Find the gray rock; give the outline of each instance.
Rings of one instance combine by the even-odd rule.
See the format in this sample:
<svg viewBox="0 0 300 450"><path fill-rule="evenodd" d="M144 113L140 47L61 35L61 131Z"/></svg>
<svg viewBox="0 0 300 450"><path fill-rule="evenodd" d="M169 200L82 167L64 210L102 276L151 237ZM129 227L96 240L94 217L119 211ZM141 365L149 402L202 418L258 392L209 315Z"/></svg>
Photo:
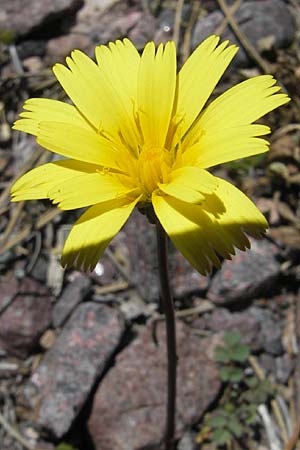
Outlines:
<svg viewBox="0 0 300 450"><path fill-rule="evenodd" d="M156 341L154 341L152 327L145 328L130 345L117 356L115 366L108 372L100 384L95 396L92 411L88 425L90 434L97 450L126 450L159 449L164 438L166 403L166 365L165 328L164 323L159 323L156 328ZM198 337L192 334L189 328L181 322L177 322L178 385L177 404L177 437L181 437L185 429L197 422L208 407L217 397L220 387L220 383L216 363L206 355L207 344Z"/></svg>
<svg viewBox="0 0 300 450"><path fill-rule="evenodd" d="M231 261L224 261L221 270L216 273L212 280L208 293L208 298L218 304L225 304L252 299L256 296L267 295L272 287L273 289L280 274L280 263L275 259L278 252L276 246L266 240L261 241L251 240L251 249L245 252L238 251Z"/></svg>
<svg viewBox="0 0 300 450"><path fill-rule="evenodd" d="M55 437L59 438L68 431L72 423L88 396L96 378L101 375L119 343L124 330L124 321L117 311L106 306L87 302L80 305L72 315L52 347L46 354L42 362L31 378L25 389L26 397L36 411L37 422L51 432Z"/></svg>
<svg viewBox="0 0 300 450"><path fill-rule="evenodd" d="M156 246L155 227L149 223L147 218L136 210L135 210L125 225L123 230L126 235L126 243L129 255L131 277L140 294L145 301L157 301L159 297L159 283L157 265Z"/></svg>
<svg viewBox="0 0 300 450"><path fill-rule="evenodd" d="M262 353L259 357L259 363L260 365L266 373L267 374L273 374L273 377L276 373L276 361L275 357L271 356L271 355L266 353Z"/></svg>
<svg viewBox="0 0 300 450"><path fill-rule="evenodd" d="M65 19L68 15L72 16L83 4L83 0L52 0L52 2L36 0L1 0L0 23L0 29L10 31L17 36L23 36L35 31L40 30L44 27L61 20Z"/></svg>
<svg viewBox="0 0 300 450"><path fill-rule="evenodd" d="M90 290L91 284L91 280L84 276L80 276L65 287L62 293L53 308L52 315L52 322L54 327L60 327L67 319L79 303L82 302Z"/></svg>
<svg viewBox="0 0 300 450"><path fill-rule="evenodd" d="M199 448L199 444L197 444L195 440L196 436L195 433L190 432L186 432L180 440L177 445L177 450L198 450Z"/></svg>
<svg viewBox="0 0 300 450"><path fill-rule="evenodd" d="M292 373L295 368L295 360L292 360L289 354L285 353L284 355L276 357L276 370L275 374L276 378L279 383L283 384L287 383Z"/></svg>
<svg viewBox="0 0 300 450"><path fill-rule="evenodd" d="M161 41L164 43L172 39L174 29L175 15L175 9L171 7L167 8L162 8L157 18L156 31L154 36L154 40L158 45ZM181 23L187 24L190 20L192 9L191 4L184 4L182 10L181 19Z"/></svg>
<svg viewBox="0 0 300 450"><path fill-rule="evenodd" d="M27 356L34 348L38 343L40 337L50 324L51 318L51 298L47 289L41 284L30 278L25 278L18 283L14 278L7 277L0 283L0 348L8 353L22 358Z"/></svg>
<svg viewBox="0 0 300 450"><path fill-rule="evenodd" d="M257 351L262 349L261 323L257 315L252 312L252 308L250 308L246 311L240 312L230 312L223 308L217 308L212 313L210 317L206 320L206 327L215 332L224 331L238 331L241 335L245 344L249 345L252 351Z"/></svg>
<svg viewBox="0 0 300 450"><path fill-rule="evenodd" d="M131 290L119 296L120 300L120 309L124 315L124 316L127 321L131 321L135 320L140 317L148 317L152 315L156 310L156 305L153 303L146 303L135 290Z"/></svg>
<svg viewBox="0 0 300 450"><path fill-rule="evenodd" d="M216 30L221 23L224 18L224 16L221 11L216 10L203 17L200 17L196 23L192 34L191 43L192 51L205 39L212 34L214 34Z"/></svg>
<svg viewBox="0 0 300 450"><path fill-rule="evenodd" d="M94 50L96 45L103 44L119 39L128 35L128 31L138 24L142 14L137 11L128 11L128 6L126 2L111 0L85 0L83 6L78 12L76 16L76 23L72 26L67 34L55 36L47 42L46 53L46 63L49 65L59 62L64 62L66 57L70 54L73 49L80 49L94 58Z"/></svg>
<svg viewBox="0 0 300 450"><path fill-rule="evenodd" d="M177 298L188 296L194 293L202 293L208 289L209 283L209 277L202 276L194 269L184 257L184 256L175 249L170 252L170 279L174 294L174 297Z"/></svg>
<svg viewBox="0 0 300 450"><path fill-rule="evenodd" d="M130 37L138 46L140 42L143 46L146 40L150 40L155 28L155 20L152 15L147 14L138 7L134 6L130 7L129 2L110 0L85 0L83 8L78 13L76 17L76 23L70 30L73 35L72 40L78 40L79 43L91 56L94 52L95 44L105 44L109 42L126 37ZM55 42L48 51L51 58L51 53L56 53L55 48ZM70 39L63 41L65 51L70 45ZM86 36L90 41L76 38L76 35Z"/></svg>
<svg viewBox="0 0 300 450"><path fill-rule="evenodd" d="M48 257L42 253L41 254L38 258L31 271L30 274L33 278L41 283L46 284L47 280L47 273L49 262L49 257Z"/></svg>
<svg viewBox="0 0 300 450"><path fill-rule="evenodd" d="M251 308L252 313L256 315L261 324L261 331L263 347L264 351L271 355L276 356L282 355L283 351L282 336L282 330L280 324L269 310L256 307Z"/></svg>
<svg viewBox="0 0 300 450"><path fill-rule="evenodd" d="M243 1L240 7L235 14L235 18L241 30L249 40L252 45L259 51L269 50L272 48L280 48L288 46L293 41L296 31L295 20L286 3L281 0L263 0L259 1ZM216 31L225 16L219 11L215 11L199 19L194 29L192 37L192 47L193 49L205 38ZM249 55L246 53L230 28L226 27L225 31L223 32L222 37L238 44L240 49L234 60L234 65L245 65L249 63Z"/></svg>
<svg viewBox="0 0 300 450"><path fill-rule="evenodd" d="M155 227L148 222L148 219L136 210L133 213L123 229L126 236L125 240L128 250L131 272L131 277L141 296L146 302L158 301L159 297L159 282L156 243L156 234ZM202 276L195 270L190 265L180 253L169 243L169 251L168 256L170 279L175 297L181 297L190 295L196 292L202 292L207 290L209 281L207 277Z"/></svg>
<svg viewBox="0 0 300 450"><path fill-rule="evenodd" d="M92 45L90 36L84 34L73 32L69 32L68 34L56 37L54 37L47 42L46 49L46 62L49 66L58 62L65 62L65 58L70 55L75 48L85 52L91 53L91 47L95 46L94 44Z"/></svg>
<svg viewBox="0 0 300 450"><path fill-rule="evenodd" d="M283 384L287 383L292 373L295 368L295 360L291 359L290 355L287 353L285 353L281 356L276 357L271 355L267 353L262 353L259 358L259 363L268 375L271 373L278 383Z"/></svg>
<svg viewBox="0 0 300 450"><path fill-rule="evenodd" d="M152 40L155 33L156 27L156 22L154 16L148 13L143 12L139 12L140 16L132 28L128 30L128 36L132 41L138 49L142 49L148 41Z"/></svg>

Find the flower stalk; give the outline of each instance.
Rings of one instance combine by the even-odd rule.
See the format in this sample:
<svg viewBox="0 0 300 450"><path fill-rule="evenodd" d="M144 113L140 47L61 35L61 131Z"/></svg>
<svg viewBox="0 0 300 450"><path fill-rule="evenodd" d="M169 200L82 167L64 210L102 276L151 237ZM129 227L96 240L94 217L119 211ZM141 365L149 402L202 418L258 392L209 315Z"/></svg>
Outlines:
<svg viewBox="0 0 300 450"><path fill-rule="evenodd" d="M161 302L165 316L167 340L167 369L168 373L167 377L168 381L167 398L167 412L166 425L165 446L165 450L175 450L175 428L176 406L176 369L177 365L176 342L176 329L174 309L174 304L171 291L168 272L167 251L167 236L159 221L157 219L156 224L157 248Z"/></svg>

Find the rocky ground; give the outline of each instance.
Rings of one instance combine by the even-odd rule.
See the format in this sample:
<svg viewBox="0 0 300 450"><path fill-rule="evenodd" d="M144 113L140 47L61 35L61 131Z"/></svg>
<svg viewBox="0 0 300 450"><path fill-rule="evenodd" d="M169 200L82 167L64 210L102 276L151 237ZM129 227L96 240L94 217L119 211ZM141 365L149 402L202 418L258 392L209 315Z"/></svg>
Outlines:
<svg viewBox="0 0 300 450"><path fill-rule="evenodd" d="M239 43L241 50L224 80L217 88L217 93L246 78L264 72L273 73L293 101L265 119L272 126L271 151L266 155L217 167L216 174L232 181L252 198L269 219L270 231L262 241L254 242L249 253L240 253L206 278L199 276L170 245L170 267L177 312L178 348L179 359L177 433L179 450L226 448L236 450L290 450L299 448L300 415L299 356L300 297L299 290L300 268L300 146L300 5L298 0L236 0L224 5L224 0L185 1L51 0L0 0L0 242L0 450L159 450L163 439L166 395L165 380L165 330L159 309L154 228L137 212L113 241L93 273L87 274L72 270L64 273L58 262L66 234L78 213L58 211L45 201L9 204L9 191L12 181L30 168L51 160L53 155L39 148L30 136L13 132L10 128L26 98L43 96L63 99L63 95L50 70L52 64L62 60L76 47L92 55L95 45L127 36L141 49L148 40L163 42L173 38L178 41L180 62L209 34L216 33ZM231 348L231 357L216 356L216 349L223 345ZM254 405L252 423L248 413Z"/></svg>

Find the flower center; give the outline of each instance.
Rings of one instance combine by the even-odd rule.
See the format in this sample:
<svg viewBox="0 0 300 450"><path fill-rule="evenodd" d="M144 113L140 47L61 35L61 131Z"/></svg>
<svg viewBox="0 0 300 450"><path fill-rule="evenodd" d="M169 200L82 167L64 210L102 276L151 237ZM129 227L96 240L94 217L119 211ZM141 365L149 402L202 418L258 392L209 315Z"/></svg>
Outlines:
<svg viewBox="0 0 300 450"><path fill-rule="evenodd" d="M166 149L160 148L143 148L139 156L138 164L138 168L139 178L142 188L147 197L150 197L152 193L157 187L158 183L166 182L167 177L170 171L169 153Z"/></svg>

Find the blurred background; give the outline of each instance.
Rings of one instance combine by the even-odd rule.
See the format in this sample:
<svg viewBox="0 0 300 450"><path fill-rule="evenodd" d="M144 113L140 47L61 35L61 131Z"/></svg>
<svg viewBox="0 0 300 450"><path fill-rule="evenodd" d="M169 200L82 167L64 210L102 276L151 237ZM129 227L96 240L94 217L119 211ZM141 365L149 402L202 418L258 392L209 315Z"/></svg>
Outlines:
<svg viewBox="0 0 300 450"><path fill-rule="evenodd" d="M265 73L272 73L293 101L262 119L272 128L270 153L214 168L216 174L231 181L253 199L270 222L270 230L262 241L253 241L251 251L237 255L208 277L200 276L170 244L170 269L177 313L179 367L177 428L178 450L286 450L299 449L300 405L299 329L300 325L300 172L300 5L299 0L139 0L0 0L0 450L159 450L164 436L165 406L165 354L163 317L160 312L156 262L155 230L137 211L114 240L92 273L86 274L75 270L63 271L59 261L64 241L72 224L82 211L59 211L46 200L10 204L9 189L14 180L31 168L53 160L55 156L39 147L32 136L12 131L11 127L27 97L43 97L67 100L50 69L77 47L93 57L95 46L128 36L141 51L147 41L164 42L174 38L178 49L179 66L206 36L215 33L239 45L240 51L217 87L214 96L244 79Z"/></svg>

